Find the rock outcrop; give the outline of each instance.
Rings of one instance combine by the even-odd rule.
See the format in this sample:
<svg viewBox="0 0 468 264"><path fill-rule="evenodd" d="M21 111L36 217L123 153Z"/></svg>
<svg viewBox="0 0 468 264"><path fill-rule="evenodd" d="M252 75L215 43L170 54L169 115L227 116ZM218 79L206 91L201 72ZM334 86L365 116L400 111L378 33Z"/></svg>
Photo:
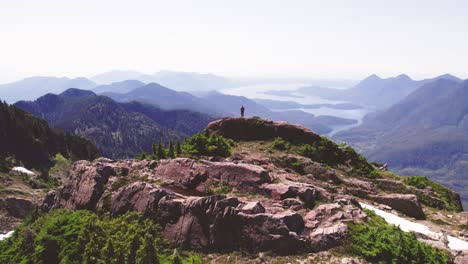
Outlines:
<svg viewBox="0 0 468 264"><path fill-rule="evenodd" d="M168 194L164 189L156 187L155 185L139 181L131 184L127 186L121 188L113 194L111 195L110 206L111 204L110 210L111 214L115 215L122 214L129 211L137 211L148 216L155 216L157 209L158 204L160 200ZM106 197L102 198L106 200Z"/></svg>
<svg viewBox="0 0 468 264"><path fill-rule="evenodd" d="M92 162L80 160L74 164L67 182L56 190L48 193L41 206L45 211L56 208L85 209L119 215L131 211L137 211L154 220L160 225L162 236L175 247L206 252L223 252L235 250L254 252L272 251L277 254L287 254L322 251L342 245L349 236L348 222L360 222L367 217L357 199L379 203L378 208L395 210L417 219L425 219L425 213L417 198L421 193L432 198L435 205L440 199L428 189L417 190L401 181L386 179L372 179L350 173L354 166L348 156L341 156L343 163L326 165L301 156L295 145L283 153L271 148L271 144L256 140L271 140L278 137L290 142L300 144L313 144L321 137L304 127L254 118L225 118L209 124L206 133L239 140L232 155L226 158L215 157L183 158L156 161L142 160L112 160L100 158ZM400 194L401 189L414 194ZM341 155L339 150L332 155Z"/></svg>
<svg viewBox="0 0 468 264"><path fill-rule="evenodd" d="M372 200L382 204L387 205L393 209L413 218L420 220L422 220L426 218L421 206L416 196L411 194L389 194L385 195L371 195L370 198Z"/></svg>
<svg viewBox="0 0 468 264"><path fill-rule="evenodd" d="M312 144L321 138L319 135L300 125L291 124L286 122L275 122L254 117L250 118L238 118L228 117L209 123L206 129L207 133L210 134L218 135L236 140L252 141L253 140L269 140L280 137L289 142L303 144Z"/></svg>
<svg viewBox="0 0 468 264"><path fill-rule="evenodd" d="M3 199L0 199L0 210L4 210L8 212L11 217L22 219L26 217L33 209L37 208L37 204L33 201L29 199L20 198L14 197L7 197Z"/></svg>
<svg viewBox="0 0 468 264"><path fill-rule="evenodd" d="M203 160L183 159L163 160L159 162L98 159L93 162L83 161L76 162L70 174L69 180L59 189L49 192L42 205L44 211L55 208L86 209L109 212L115 216L130 211L137 211L156 220L161 226L163 236L175 246L202 251L216 251L220 252L243 249L249 251L273 251L279 254L286 254L309 251L317 251L340 244L347 234L346 222L350 219L361 219L365 217L359 206L350 202L345 205L338 201L334 204L337 210L323 210L319 207L313 218L309 212L316 200L331 201L331 195L325 190L310 184L289 182L274 184L266 170L256 165L227 162L211 162ZM268 208L259 201L221 195L213 195L207 192L207 182L217 181L227 184L236 190L258 195L265 194L263 201L269 204ZM192 191L201 195L191 195ZM279 205L275 206L275 201L280 201ZM343 215L335 215L339 212L343 211ZM345 213L349 211L358 213Z"/></svg>

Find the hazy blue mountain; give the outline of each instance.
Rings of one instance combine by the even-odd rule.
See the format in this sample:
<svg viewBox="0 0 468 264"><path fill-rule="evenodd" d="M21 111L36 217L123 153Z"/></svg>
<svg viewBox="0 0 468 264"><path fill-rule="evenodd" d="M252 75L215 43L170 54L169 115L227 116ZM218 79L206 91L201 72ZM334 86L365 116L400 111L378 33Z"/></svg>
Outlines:
<svg viewBox="0 0 468 264"><path fill-rule="evenodd" d="M267 116L271 111L267 108L246 97L242 96L227 95L219 92L213 91L204 95L201 99L204 103L210 105L214 109L220 112L224 112L232 116L238 116L240 113L240 106L243 105L246 110L246 114L250 116Z"/></svg>
<svg viewBox="0 0 468 264"><path fill-rule="evenodd" d="M398 102L414 91L418 88L427 83L440 79L446 79L456 81L461 81L457 77L447 74L439 76L435 78L422 80L413 80L408 75L402 74L398 76L384 79L379 77L376 75L372 75L363 80L356 85L348 89L336 89L317 87L303 87L298 90L301 93L319 96L325 99L345 101L377 109L385 109Z"/></svg>
<svg viewBox="0 0 468 264"><path fill-rule="evenodd" d="M190 136L205 129L205 128L209 122L219 119L219 117L187 110L163 110L153 105L134 101L127 103L123 103L121 104L127 111L139 113L143 114L162 126L178 132L186 136Z"/></svg>
<svg viewBox="0 0 468 264"><path fill-rule="evenodd" d="M365 156L372 160L389 164L391 168L403 174L420 174L431 177L442 183L451 187L460 192L464 201L468 203L468 179L465 174L468 169L468 81L458 82L458 80L439 78L438 80L426 83L403 100L384 111L366 117L362 125L347 131L337 133L334 137L339 140L348 142L363 152Z"/></svg>
<svg viewBox="0 0 468 264"><path fill-rule="evenodd" d="M123 80L125 81L115 82L108 84L100 85L92 89L94 93L101 94L106 92L117 93L126 93L131 91L135 89L136 88L141 87L145 85L146 84L142 82L137 80Z"/></svg>
<svg viewBox="0 0 468 264"><path fill-rule="evenodd" d="M37 77L32 77L10 83L0 85L0 99L4 100L11 103L21 100L33 100L47 93L60 93L69 88L91 89L95 87L97 84L85 78L76 78L72 79L65 77L60 78L56 77L47 77L39 76Z"/></svg>
<svg viewBox="0 0 468 264"><path fill-rule="evenodd" d="M197 97L185 92L178 92L155 83L150 83L144 86L139 87L127 93L120 94L116 93L105 93L102 95L106 95L120 102L128 102L135 101L148 103L159 107L165 110L180 110L184 109L213 114L223 114L218 112L216 108Z"/></svg>
<svg viewBox="0 0 468 264"><path fill-rule="evenodd" d="M255 101L242 96L238 96L226 95L215 91L207 93L201 97L197 97L185 92L178 92L155 83L150 84L137 88L130 92L125 94L109 93L104 94L120 102L127 102L136 101L154 105L165 110L188 110L216 116L238 116L240 112L240 106L243 105L246 109L246 115L251 116L259 116L279 121L286 121L303 125L319 133L324 134L331 132L333 126L341 126L356 122L352 120L341 118L324 118L318 119L312 114L301 111L284 111L278 112L270 110L264 106L255 102Z"/></svg>
<svg viewBox="0 0 468 264"><path fill-rule="evenodd" d="M168 143L170 141L183 140L183 138L199 131L213 118L202 114L182 112L171 112L163 111L152 106L135 103L127 104L118 103L106 96L99 96L90 91L85 91L77 89L70 89L60 94L47 94L32 102L20 101L15 105L31 113L48 121L51 126L83 136L94 142L101 150L106 157L117 158L133 157L137 154L144 151L151 152L151 146L156 142ZM183 132L175 131L179 127ZM191 123L191 127L184 126Z"/></svg>
<svg viewBox="0 0 468 264"><path fill-rule="evenodd" d="M152 74L145 74L134 71L112 71L97 75L91 78L95 82L103 84L109 84L126 80L137 80L146 83L157 83L178 91L201 91L218 90L233 87L234 84L228 79L223 77L212 74L206 74L191 72L167 71L162 71Z"/></svg>
<svg viewBox="0 0 468 264"><path fill-rule="evenodd" d="M229 80L223 77L212 74L205 74L190 72L163 71L162 71L154 74L152 77L151 81L155 82L175 90L182 91L196 91L203 90L207 91L212 90L219 90L227 88L233 87L233 83Z"/></svg>
<svg viewBox="0 0 468 264"><path fill-rule="evenodd" d="M91 80L99 84L110 84L127 80L140 80L144 74L136 71L128 71L114 70L116 71L111 71L95 75L95 76L90 77Z"/></svg>

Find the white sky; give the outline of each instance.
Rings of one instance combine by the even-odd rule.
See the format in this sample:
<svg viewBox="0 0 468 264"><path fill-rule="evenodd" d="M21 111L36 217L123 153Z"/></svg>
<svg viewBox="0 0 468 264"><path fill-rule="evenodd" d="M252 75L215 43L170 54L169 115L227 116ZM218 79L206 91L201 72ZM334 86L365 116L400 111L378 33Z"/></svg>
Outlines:
<svg viewBox="0 0 468 264"><path fill-rule="evenodd" d="M349 78L360 79L375 72L383 77L405 73L417 79L447 73L451 73L468 79L468 1L370 0L365 1L263 0L196 0L191 1L171 0L160 1L150 0L0 0L0 82L10 81L31 75L88 76L110 70L135 70L151 73L164 69L213 73L230 76L335 78Z"/></svg>

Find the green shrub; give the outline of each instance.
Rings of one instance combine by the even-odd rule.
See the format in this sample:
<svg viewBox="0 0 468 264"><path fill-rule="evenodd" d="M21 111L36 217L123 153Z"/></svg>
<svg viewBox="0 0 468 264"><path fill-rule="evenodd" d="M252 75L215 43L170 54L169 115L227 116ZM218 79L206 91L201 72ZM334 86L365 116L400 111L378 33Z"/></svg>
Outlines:
<svg viewBox="0 0 468 264"><path fill-rule="evenodd" d="M149 256L159 256L151 259L157 263L161 260L170 259L170 254L166 253L165 245L162 241L158 227L152 220L145 218L141 214L133 212L117 217L101 216L88 211L79 211L58 210L45 214L35 213L28 217L10 238L0 242L0 263L119 263L123 260L127 260L127 263L145 263ZM197 257L188 256L195 259L194 263L201 263ZM169 263L167 260L160 263Z"/></svg>
<svg viewBox="0 0 468 264"><path fill-rule="evenodd" d="M379 173L371 166L363 156L359 154L351 147L342 144L341 147L332 141L325 137L322 137L312 145L306 144L299 147L299 154L321 163L324 163L330 166L343 165L352 166L351 175L362 176L370 178L375 178L379 177Z"/></svg>
<svg viewBox="0 0 468 264"><path fill-rule="evenodd" d="M136 157L136 159L140 160L151 159L151 155L145 152L143 152L139 154Z"/></svg>
<svg viewBox="0 0 468 264"><path fill-rule="evenodd" d="M286 141L280 137L278 137L274 139L271 145L272 145L272 148L283 151L288 149L290 148L290 144Z"/></svg>
<svg viewBox="0 0 468 264"><path fill-rule="evenodd" d="M216 194L228 194L231 190L232 189L230 185L229 185L225 182L219 181L215 181L209 180L211 181L207 181L207 189L209 193Z"/></svg>
<svg viewBox="0 0 468 264"><path fill-rule="evenodd" d="M349 253L360 256L372 263L419 263L423 264L448 263L448 256L445 252L435 248L423 242L417 240L414 234L404 232L398 227L386 223L385 220L375 215L372 211L365 210L370 215L370 219L366 222L360 223L349 223L350 237L350 241L345 245L346 249Z"/></svg>
<svg viewBox="0 0 468 264"><path fill-rule="evenodd" d="M403 182L408 185L412 186L419 189L423 189L427 187L430 187L437 193L438 197L445 204L439 209L443 209L455 211L459 210L457 206L453 203L452 198L452 192L450 189L432 181L426 177L422 176L410 176L403 178ZM421 193L416 193L421 202L429 206L434 207L441 207L431 203L431 200L427 198Z"/></svg>
<svg viewBox="0 0 468 264"><path fill-rule="evenodd" d="M227 157L231 155L231 148L233 144L233 140L226 139L220 136L212 135L207 135L204 133L198 133L190 138L186 139L181 148L183 153L190 156L194 156L203 155L212 156Z"/></svg>

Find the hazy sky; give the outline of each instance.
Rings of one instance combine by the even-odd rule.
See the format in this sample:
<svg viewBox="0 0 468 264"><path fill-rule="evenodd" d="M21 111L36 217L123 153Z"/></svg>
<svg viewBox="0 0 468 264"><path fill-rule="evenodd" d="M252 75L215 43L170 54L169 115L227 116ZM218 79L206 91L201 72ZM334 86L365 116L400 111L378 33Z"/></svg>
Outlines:
<svg viewBox="0 0 468 264"><path fill-rule="evenodd" d="M393 0L341 1L286 0L282 1L242 0L195 0L191 1L169 0L162 1L148 0L0 0L0 81L4 82L31 75L88 76L114 69L133 70L151 73L164 69L215 73L230 76L291 77L327 78L331 77L360 79L372 73L387 76L407 73L416 79L449 72L468 79L468 1Z"/></svg>

